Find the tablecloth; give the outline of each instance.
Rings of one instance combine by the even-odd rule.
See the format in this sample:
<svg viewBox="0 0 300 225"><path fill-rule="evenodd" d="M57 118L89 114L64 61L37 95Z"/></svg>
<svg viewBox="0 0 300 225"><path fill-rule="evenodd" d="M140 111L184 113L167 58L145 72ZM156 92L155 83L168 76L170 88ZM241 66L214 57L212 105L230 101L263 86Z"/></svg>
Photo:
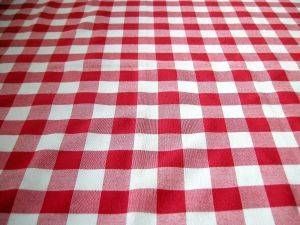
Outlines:
<svg viewBox="0 0 300 225"><path fill-rule="evenodd" d="M0 6L0 224L19 225L198 225L300 225L299 209L300 203L300 34L300 2L296 0L168 0L97 0L64 1L2 0Z"/></svg>

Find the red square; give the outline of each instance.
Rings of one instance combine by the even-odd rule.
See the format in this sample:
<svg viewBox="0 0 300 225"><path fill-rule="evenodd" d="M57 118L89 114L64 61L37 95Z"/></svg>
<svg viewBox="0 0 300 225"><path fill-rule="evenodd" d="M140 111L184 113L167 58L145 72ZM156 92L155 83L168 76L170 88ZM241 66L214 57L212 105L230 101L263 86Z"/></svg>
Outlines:
<svg viewBox="0 0 300 225"><path fill-rule="evenodd" d="M225 132L227 131L226 126L225 120L221 118L205 118L204 120L203 118L204 127L206 132Z"/></svg>
<svg viewBox="0 0 300 225"><path fill-rule="evenodd" d="M246 118L247 124L250 132L262 132L266 131L270 132L270 128L268 122L266 118Z"/></svg>
<svg viewBox="0 0 300 225"><path fill-rule="evenodd" d="M179 93L177 92L159 92L158 94L158 98L159 104L179 104Z"/></svg>
<svg viewBox="0 0 300 225"><path fill-rule="evenodd" d="M125 118L117 118L113 120L113 124L112 133L115 134L124 134L135 133L135 127L136 121L135 119Z"/></svg>
<svg viewBox="0 0 300 225"><path fill-rule="evenodd" d="M158 166L161 167L178 167L182 168L184 164L183 161L183 151L181 150L175 150L173 151L162 151L158 153Z"/></svg>
<svg viewBox="0 0 300 225"><path fill-rule="evenodd" d="M61 82L62 78L64 74L63 72L48 72L50 71L44 73L43 82L59 82L57 83Z"/></svg>
<svg viewBox="0 0 300 225"><path fill-rule="evenodd" d="M44 200L43 205L41 211L41 213L69 213L69 210L72 197L73 191L64 191L60 190L62 191L47 191Z"/></svg>
<svg viewBox="0 0 300 225"><path fill-rule="evenodd" d="M116 104L119 105L136 105L137 103L137 93L119 93L117 96L117 100Z"/></svg>
<svg viewBox="0 0 300 225"><path fill-rule="evenodd" d="M132 151L126 150L113 150L108 152L106 164L106 169L130 169L132 164Z"/></svg>
<svg viewBox="0 0 300 225"><path fill-rule="evenodd" d="M193 60L198 61L209 61L209 58L207 54L205 53L192 53L191 56ZM202 70L201 72L203 72Z"/></svg>
<svg viewBox="0 0 300 225"><path fill-rule="evenodd" d="M242 104L261 104L260 98L258 94L254 93L239 93L240 100Z"/></svg>
<svg viewBox="0 0 300 225"><path fill-rule="evenodd" d="M207 151L208 155L209 166L212 167L229 167L234 166L234 164L232 154L230 149L212 149L214 150L209 150Z"/></svg>
<svg viewBox="0 0 300 225"><path fill-rule="evenodd" d="M232 70L232 74L233 76L235 81L252 81L252 77L250 72L247 70L234 70L233 72Z"/></svg>
<svg viewBox="0 0 300 225"><path fill-rule="evenodd" d="M289 117L288 119L287 117L290 126L293 132L294 131L300 131L300 117Z"/></svg>
<svg viewBox="0 0 300 225"><path fill-rule="evenodd" d="M11 107L15 98L16 95L0 95L0 107Z"/></svg>
<svg viewBox="0 0 300 225"><path fill-rule="evenodd" d="M0 213L9 213L13 210L12 209L17 192L17 190L1 190L0 193Z"/></svg>
<svg viewBox="0 0 300 225"><path fill-rule="evenodd" d="M87 119L70 119L69 121L66 129L66 133L72 134L79 133L83 133L88 132L89 127L90 123L91 120Z"/></svg>
<svg viewBox="0 0 300 225"><path fill-rule="evenodd" d="M214 207L216 211L236 210L240 210L242 209L242 205L240 196L238 188L217 188L219 189L214 189L212 190L214 203Z"/></svg>
<svg viewBox="0 0 300 225"><path fill-rule="evenodd" d="M55 95L56 94L37 94L34 99L33 104L34 105L51 105L53 102Z"/></svg>
<svg viewBox="0 0 300 225"><path fill-rule="evenodd" d="M102 191L101 194L99 210L100 215L101 214L114 214L127 213L128 203L128 198L129 194L128 191Z"/></svg>
<svg viewBox="0 0 300 225"><path fill-rule="evenodd" d="M197 81L215 81L215 76L213 71L197 71L196 73L196 77Z"/></svg>
<svg viewBox="0 0 300 225"><path fill-rule="evenodd" d="M200 102L203 105L221 105L220 99L218 94L217 94L201 93L203 94L199 94Z"/></svg>
<svg viewBox="0 0 300 225"><path fill-rule="evenodd" d="M158 121L158 131L160 134L163 133L181 133L181 124L180 120L176 119L162 119Z"/></svg>
<svg viewBox="0 0 300 225"><path fill-rule="evenodd" d="M259 165L282 165L282 163L280 157L276 148L256 148L255 151L256 155Z"/></svg>
<svg viewBox="0 0 300 225"><path fill-rule="evenodd" d="M157 213L177 213L184 212L186 211L185 200L185 196L184 191L170 190L164 190L158 189L157 192Z"/></svg>
<svg viewBox="0 0 300 225"><path fill-rule="evenodd" d="M296 206L296 203L291 189L289 185L283 184L281 185L266 185L265 187L269 202L271 207L291 206Z"/></svg>
<svg viewBox="0 0 300 225"><path fill-rule="evenodd" d="M30 162L34 155L34 152L11 152L6 164L5 169L22 169L27 168Z"/></svg>
<svg viewBox="0 0 300 225"><path fill-rule="evenodd" d="M297 104L299 103L299 99L296 93L294 92L277 92L277 94L279 98L280 103L283 104Z"/></svg>
<svg viewBox="0 0 300 225"><path fill-rule="evenodd" d="M86 72L82 72L81 77L81 81L99 81L101 76L101 74L96 71L84 71Z"/></svg>
<svg viewBox="0 0 300 225"><path fill-rule="evenodd" d="M120 76L119 80L122 81L137 81L138 79L138 72L136 71L120 71Z"/></svg>
<svg viewBox="0 0 300 225"><path fill-rule="evenodd" d="M21 131L21 134L26 134L41 135L43 132L44 128L46 124L46 120L29 120L25 121Z"/></svg>
<svg viewBox="0 0 300 225"><path fill-rule="evenodd" d="M82 156L82 152L72 151L59 151L58 154L54 168L57 169L79 169Z"/></svg>
<svg viewBox="0 0 300 225"><path fill-rule="evenodd" d="M156 59L162 61L170 61L174 60L173 54L171 53L156 53Z"/></svg>
<svg viewBox="0 0 300 225"><path fill-rule="evenodd" d="M174 70L161 69L157 71L158 76L158 80L161 81L173 81L177 80L177 72L178 71Z"/></svg>
<svg viewBox="0 0 300 225"><path fill-rule="evenodd" d="M10 72L8 73L7 73L4 83L22 83L24 80L26 76L26 72Z"/></svg>
<svg viewBox="0 0 300 225"><path fill-rule="evenodd" d="M95 103L96 95L98 94L94 93L77 93L75 97L74 103L77 104L92 103L92 104Z"/></svg>
<svg viewBox="0 0 300 225"><path fill-rule="evenodd" d="M288 79L285 71L283 70L268 70L268 73L272 81L288 81Z"/></svg>

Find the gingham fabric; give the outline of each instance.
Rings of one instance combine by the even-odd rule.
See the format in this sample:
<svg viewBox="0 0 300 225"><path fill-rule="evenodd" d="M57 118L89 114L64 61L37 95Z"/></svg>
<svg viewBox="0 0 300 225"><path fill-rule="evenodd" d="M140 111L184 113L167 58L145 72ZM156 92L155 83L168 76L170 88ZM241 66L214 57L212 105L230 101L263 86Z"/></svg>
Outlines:
<svg viewBox="0 0 300 225"><path fill-rule="evenodd" d="M245 0L239 1L217 0L137 0L27 1L2 1L0 8L0 225L216 225L300 225L300 68L300 2L296 0Z"/></svg>

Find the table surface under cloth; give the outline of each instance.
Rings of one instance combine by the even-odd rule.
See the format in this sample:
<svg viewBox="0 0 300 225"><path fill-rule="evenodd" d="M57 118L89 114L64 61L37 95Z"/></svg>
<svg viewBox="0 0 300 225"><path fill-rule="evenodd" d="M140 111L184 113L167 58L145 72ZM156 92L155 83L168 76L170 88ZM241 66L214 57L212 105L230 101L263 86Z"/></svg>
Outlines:
<svg viewBox="0 0 300 225"><path fill-rule="evenodd" d="M300 10L300 0L136 0L24 1L2 1L0 5L0 225L246 225L300 225Z"/></svg>

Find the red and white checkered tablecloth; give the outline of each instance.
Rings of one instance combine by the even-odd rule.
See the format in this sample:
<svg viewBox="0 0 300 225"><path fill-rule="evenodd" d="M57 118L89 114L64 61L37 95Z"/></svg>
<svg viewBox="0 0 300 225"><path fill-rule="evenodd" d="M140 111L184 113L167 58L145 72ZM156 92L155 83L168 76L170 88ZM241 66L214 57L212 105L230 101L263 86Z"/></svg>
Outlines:
<svg viewBox="0 0 300 225"><path fill-rule="evenodd" d="M0 225L296 225L300 223L300 1L294 0L97 0L64 1L2 0L0 4Z"/></svg>

